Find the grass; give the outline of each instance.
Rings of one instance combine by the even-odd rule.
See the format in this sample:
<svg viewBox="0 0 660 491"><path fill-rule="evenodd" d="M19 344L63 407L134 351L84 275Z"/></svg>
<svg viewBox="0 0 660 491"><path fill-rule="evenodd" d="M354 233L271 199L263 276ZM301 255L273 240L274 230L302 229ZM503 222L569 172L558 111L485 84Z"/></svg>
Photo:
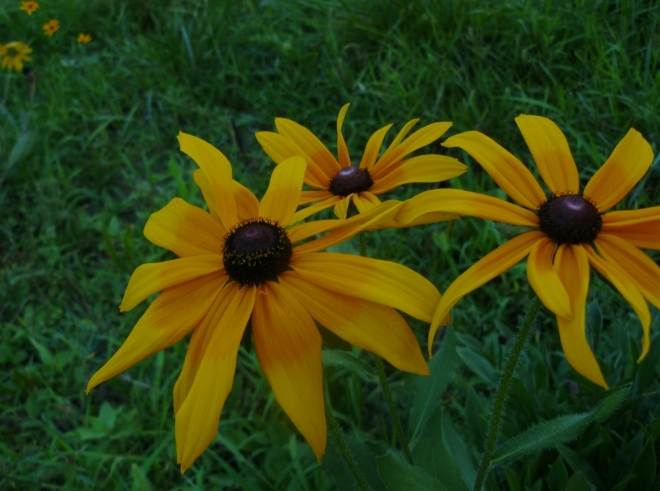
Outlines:
<svg viewBox="0 0 660 491"><path fill-rule="evenodd" d="M454 121L450 134L477 128L529 163L533 162L512 118L521 113L548 115L565 131L585 183L631 126L642 132L657 152L660 129L660 7L639 1L374 1L309 0L302 2L161 0L92 2L47 1L30 17L13 5L0 6L0 43L21 39L33 47L34 97L29 77L2 72L11 85L0 108L0 443L0 489L334 489L334 473L320 465L275 401L253 353L241 351L234 389L226 405L216 442L183 477L175 464L171 392L185 353L185 342L156 355L85 396L86 381L121 344L145 307L121 316L117 308L131 272L140 264L171 258L141 236L146 219L176 195L201 206L203 200L192 179L195 164L179 151L175 136L180 129L210 141L228 155L238 179L261 196L272 165L252 134L273 128L273 117L289 117L312 129L332 149L337 111L346 101L352 103L343 129L353 156L359 155L372 131L390 122L398 129L410 119ZM634 381L636 393L610 421L593 426L571 445L568 451L551 450L495 471L488 482L489 489L550 489L564 473L570 477L584 460L611 489L637 461L625 462L625 454L637 456L649 440L659 454L660 420L658 373L653 365L643 381L636 363L641 333L628 305L595 275L589 299L591 334L608 378L615 386ZM523 264L465 298L452 313L458 330L459 366L443 401L475 462L481 450L489 402L510 340L524 312L528 291ZM554 319L545 311L521 366L502 432L512 436L534 423L591 407L603 394L570 369L561 352ZM465 219L456 222L368 234L370 256L400 261L427 276L442 292L459 273L505 239L501 231L481 220ZM392 440L391 426L376 379L341 366L327 365L328 394L345 428L356 427L382 441ZM452 187L498 194L495 183L465 153L449 151L471 167L468 173L449 182ZM660 171L657 161L643 182L622 205L626 208L659 205ZM415 378L389 371L396 401L406 415ZM51 39L42 36L39 23L57 17L63 26ZM433 186L417 184L391 194L402 199ZM78 32L90 32L94 40L85 46L74 43ZM639 474L619 489L643 489ZM424 347L427 327L411 321ZM437 143L424 151L445 151Z"/></svg>

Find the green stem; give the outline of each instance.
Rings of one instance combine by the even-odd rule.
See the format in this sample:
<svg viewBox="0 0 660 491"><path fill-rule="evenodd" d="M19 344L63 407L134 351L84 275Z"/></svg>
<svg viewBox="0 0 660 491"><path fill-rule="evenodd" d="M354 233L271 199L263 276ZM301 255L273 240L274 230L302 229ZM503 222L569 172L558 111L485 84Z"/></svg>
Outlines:
<svg viewBox="0 0 660 491"><path fill-rule="evenodd" d="M336 444L340 452L360 491L371 491L371 490L353 457L330 407L326 402L325 406L328 425L330 433Z"/></svg>
<svg viewBox="0 0 660 491"><path fill-rule="evenodd" d="M508 390L512 381L516 366L527 340L541 305L539 297L535 297L523 322L514 344L509 354L495 399L492 416L490 420L487 439L483 456L478 471L474 486L472 491L480 491L490 468L490 464L491 456L496 444L500 426L500 422L508 394Z"/></svg>
<svg viewBox="0 0 660 491"><path fill-rule="evenodd" d="M365 257L367 257L367 249L365 233L361 232L360 234L359 232L360 248L360 256Z"/></svg>

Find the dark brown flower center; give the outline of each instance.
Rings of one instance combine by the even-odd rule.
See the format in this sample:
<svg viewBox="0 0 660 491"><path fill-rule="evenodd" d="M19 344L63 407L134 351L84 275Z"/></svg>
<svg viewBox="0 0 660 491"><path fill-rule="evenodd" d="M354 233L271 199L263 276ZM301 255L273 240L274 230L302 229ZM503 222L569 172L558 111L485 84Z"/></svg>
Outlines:
<svg viewBox="0 0 660 491"><path fill-rule="evenodd" d="M276 280L278 276L287 269L292 253L292 245L285 230L277 224L263 218L245 220L234 227L226 236L223 251L224 256L223 260L225 269L230 278L244 285L258 285L270 280Z"/></svg>
<svg viewBox="0 0 660 491"><path fill-rule="evenodd" d="M552 194L539 208L538 213L540 225L540 229L559 244L576 244L590 242L596 238L602 227L602 219L593 203L581 196L568 194L556 196Z"/></svg>
<svg viewBox="0 0 660 491"><path fill-rule="evenodd" d="M329 190L336 195L345 196L355 193L367 191L374 183L367 169L362 169L351 166L341 169L330 181L329 186Z"/></svg>

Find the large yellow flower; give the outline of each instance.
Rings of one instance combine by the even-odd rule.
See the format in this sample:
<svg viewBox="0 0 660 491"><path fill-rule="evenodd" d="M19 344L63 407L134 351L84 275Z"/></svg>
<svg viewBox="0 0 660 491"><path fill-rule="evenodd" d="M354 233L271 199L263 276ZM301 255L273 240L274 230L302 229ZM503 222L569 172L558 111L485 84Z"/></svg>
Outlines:
<svg viewBox="0 0 660 491"><path fill-rule="evenodd" d="M308 164L304 182L314 190L302 192L300 204L318 203L306 209L307 216L334 205L334 212L340 218L346 218L348 206L352 201L360 213L380 203L378 196L404 184L415 182L438 182L463 174L467 168L456 159L439 155L421 155L404 160L406 156L440 138L453 123L447 122L437 122L424 127L404 139L419 119L412 120L405 125L382 155L378 157L386 134L392 125L388 125L375 132L369 139L358 168L352 165L347 146L341 130L345 116L350 104L346 104L341 108L337 121L337 136L338 158L337 160L321 141L303 126L289 119L275 118L275 124L278 132L260 132L255 135L266 153L278 164L288 158L298 155L303 156Z"/></svg>
<svg viewBox="0 0 660 491"><path fill-rule="evenodd" d="M489 196L460 190L435 190L420 194L407 202L397 216L398 221L419 220L424 213L453 212L536 229L515 237L484 257L459 276L445 292L435 312L429 335L429 349L442 319L462 297L507 270L527 256L527 274L530 284L545 306L556 315L561 342L568 362L586 378L603 387L607 385L585 336L585 306L589 283L589 264L607 279L631 305L641 321L643 332L641 360L647 355L650 343L649 331L651 318L647 301L660 308L660 267L638 248L660 249L660 207L623 211L609 211L629 192L648 170L653 159L652 148L639 132L631 128L603 165L591 178L581 193L578 171L563 133L550 119L537 116L521 115L516 120L543 180L550 192L547 196L530 171L515 157L484 134L474 131L458 134L446 140L444 146L462 148L474 158L509 196L521 206Z"/></svg>
<svg viewBox="0 0 660 491"><path fill-rule="evenodd" d="M15 41L0 46L0 58L2 58L2 68L10 70L14 69L17 73L23 70L23 61L32 61L29 55L32 51L32 49L24 43L20 41Z"/></svg>
<svg viewBox="0 0 660 491"><path fill-rule="evenodd" d="M268 189L260 203L248 189L233 181L231 164L219 150L197 137L179 133L180 148L201 167L193 174L210 209L210 213L177 198L149 218L143 233L152 242L175 253L179 259L139 266L129 281L120 309L127 312L155 292L162 291L149 307L118 351L89 381L88 391L152 354L175 343L192 331L186 359L174 389L177 458L184 472L216 436L221 411L233 381L239 344L250 317L257 356L276 398L320 459L326 446L326 423L324 411L320 336L315 321L356 346L378 354L399 369L420 374L430 373L412 331L395 308L429 323L440 296L436 288L422 276L399 264L361 257L320 251L349 238L381 220L391 220L401 204L390 201L347 220L324 220L294 225L300 215L296 215L306 164L300 156L289 159L275 168ZM330 231L328 235L304 242L315 235Z"/></svg>

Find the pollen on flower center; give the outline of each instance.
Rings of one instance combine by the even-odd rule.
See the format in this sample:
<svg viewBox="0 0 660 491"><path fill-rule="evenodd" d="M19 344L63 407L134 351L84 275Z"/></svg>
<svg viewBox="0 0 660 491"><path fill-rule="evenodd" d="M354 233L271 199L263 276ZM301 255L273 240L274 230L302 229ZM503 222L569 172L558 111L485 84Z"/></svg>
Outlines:
<svg viewBox="0 0 660 491"><path fill-rule="evenodd" d="M367 169L362 169L352 166L341 169L330 181L328 190L336 195L347 196L351 194L368 190L374 183Z"/></svg>
<svg viewBox="0 0 660 491"><path fill-rule="evenodd" d="M568 194L564 195L554 195L548 198L539 208L538 212L540 229L559 244L576 244L590 242L596 238L602 227L602 219L593 203L581 196Z"/></svg>
<svg viewBox="0 0 660 491"><path fill-rule="evenodd" d="M232 279L244 285L254 285L261 284L269 280L274 280L287 269L292 253L292 245L285 230L276 223L263 218L247 219L238 224L226 235L223 251L223 261L226 272Z"/></svg>

